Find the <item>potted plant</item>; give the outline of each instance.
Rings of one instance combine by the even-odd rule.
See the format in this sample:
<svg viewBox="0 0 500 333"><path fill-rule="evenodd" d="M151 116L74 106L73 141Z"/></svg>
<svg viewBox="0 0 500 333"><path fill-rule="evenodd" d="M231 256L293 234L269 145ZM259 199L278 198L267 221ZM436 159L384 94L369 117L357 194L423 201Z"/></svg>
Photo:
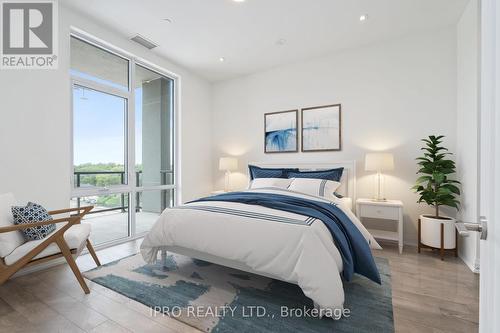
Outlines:
<svg viewBox="0 0 500 333"><path fill-rule="evenodd" d="M451 217L441 215L439 208L442 206L452 207L458 210L460 204L456 197L460 195L459 182L450 178L456 171L455 162L445 157L452 154L446 148L441 145L444 136L436 136L432 135L422 141L426 143L425 147L421 148L424 152L424 156L417 158L420 168L417 173L421 175L416 181L416 185L412 188L420 195L418 203L424 202L434 207L435 211L434 215L421 215L421 243L436 248L441 248L441 224L444 224L444 249L455 249L456 243L454 227L455 219Z"/></svg>

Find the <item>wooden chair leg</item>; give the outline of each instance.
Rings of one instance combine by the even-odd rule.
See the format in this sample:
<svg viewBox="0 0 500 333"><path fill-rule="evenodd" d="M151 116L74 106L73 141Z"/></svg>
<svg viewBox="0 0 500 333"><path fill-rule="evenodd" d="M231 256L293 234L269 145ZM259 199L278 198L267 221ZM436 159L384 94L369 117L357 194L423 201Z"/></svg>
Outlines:
<svg viewBox="0 0 500 333"><path fill-rule="evenodd" d="M86 244L86 246L88 250L91 255L97 266L101 266L101 264L93 247L89 239L87 239Z"/></svg>
<svg viewBox="0 0 500 333"><path fill-rule="evenodd" d="M56 242L70 267L85 293L89 295L90 291L77 265L73 258L70 250L64 239L61 237L60 239L56 240Z"/></svg>
<svg viewBox="0 0 500 333"><path fill-rule="evenodd" d="M2 285L16 272L12 272L7 270L6 270L1 272L0 273L0 285Z"/></svg>

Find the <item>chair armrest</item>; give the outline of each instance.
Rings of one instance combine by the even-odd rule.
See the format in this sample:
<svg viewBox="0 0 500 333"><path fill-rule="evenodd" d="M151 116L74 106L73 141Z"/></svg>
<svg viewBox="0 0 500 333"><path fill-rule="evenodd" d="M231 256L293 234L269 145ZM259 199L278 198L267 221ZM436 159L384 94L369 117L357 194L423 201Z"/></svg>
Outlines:
<svg viewBox="0 0 500 333"><path fill-rule="evenodd" d="M28 228L53 224L58 223L69 222L68 224L72 225L78 223L81 217L77 216L72 216L74 217L69 217L51 220L49 221L44 221L24 224L12 225L13 226L0 227L0 233L4 233L18 230L22 230Z"/></svg>
<svg viewBox="0 0 500 333"><path fill-rule="evenodd" d="M56 215L66 213L78 211L78 215L82 215L82 217L92 210L95 207L93 206L82 206L84 207L74 208L70 208L57 210L49 211L48 214L52 215ZM79 212L82 211L81 213Z"/></svg>

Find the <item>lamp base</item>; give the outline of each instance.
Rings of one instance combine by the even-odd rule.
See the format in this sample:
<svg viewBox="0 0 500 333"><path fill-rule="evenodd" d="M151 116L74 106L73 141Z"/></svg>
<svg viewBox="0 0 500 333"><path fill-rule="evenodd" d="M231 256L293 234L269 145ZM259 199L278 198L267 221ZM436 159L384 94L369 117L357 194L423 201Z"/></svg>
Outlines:
<svg viewBox="0 0 500 333"><path fill-rule="evenodd" d="M224 191L225 192L229 192L230 190L229 178L230 176L230 171L226 171L225 174Z"/></svg>

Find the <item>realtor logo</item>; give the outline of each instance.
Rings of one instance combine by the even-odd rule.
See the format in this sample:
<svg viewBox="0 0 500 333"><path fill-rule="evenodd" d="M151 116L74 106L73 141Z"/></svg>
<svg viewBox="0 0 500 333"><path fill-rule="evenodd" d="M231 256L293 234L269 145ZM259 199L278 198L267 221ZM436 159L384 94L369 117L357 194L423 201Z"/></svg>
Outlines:
<svg viewBox="0 0 500 333"><path fill-rule="evenodd" d="M1 8L2 29L1 38L1 57L0 68L5 69L52 69L57 68L57 3L53 1L34 1L30 2L12 1L1 1Z"/></svg>

